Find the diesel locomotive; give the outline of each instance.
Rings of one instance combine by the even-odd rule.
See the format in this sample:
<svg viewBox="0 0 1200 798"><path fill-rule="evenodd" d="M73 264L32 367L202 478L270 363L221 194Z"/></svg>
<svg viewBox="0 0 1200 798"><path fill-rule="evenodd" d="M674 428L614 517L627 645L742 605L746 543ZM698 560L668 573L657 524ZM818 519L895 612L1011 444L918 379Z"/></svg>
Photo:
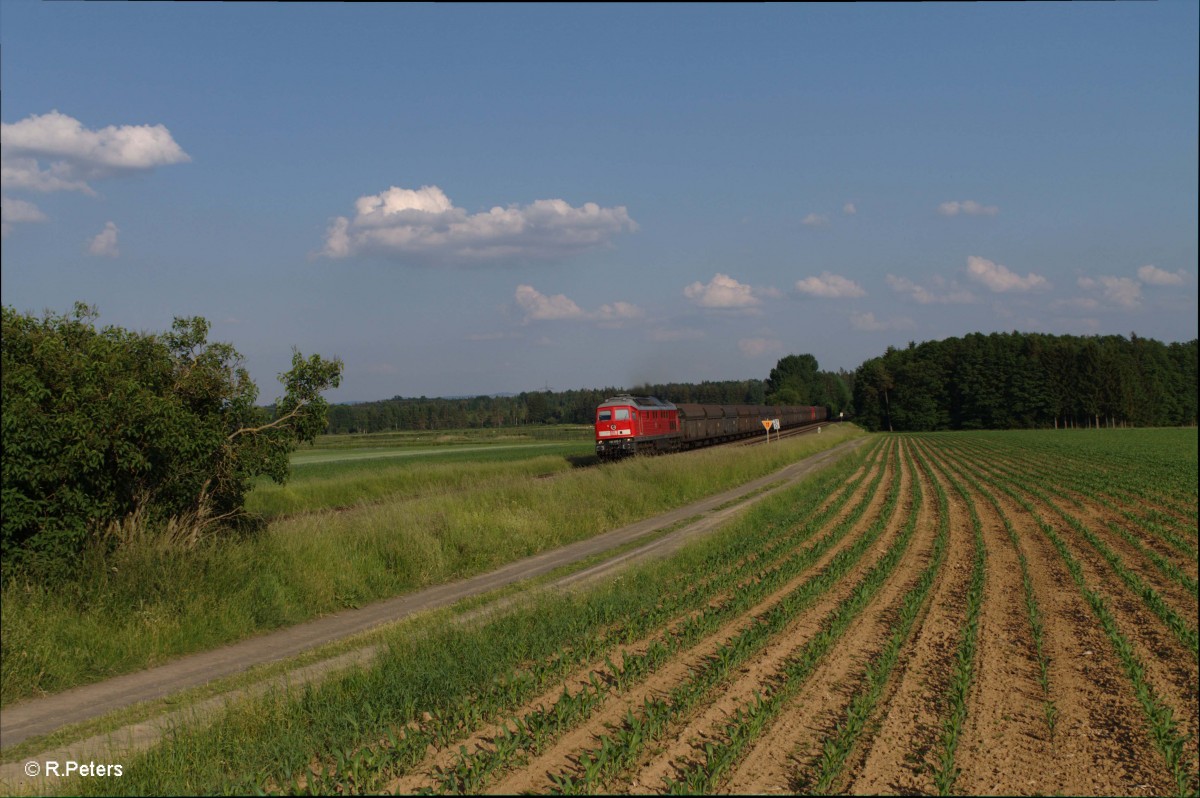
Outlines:
<svg viewBox="0 0 1200 798"><path fill-rule="evenodd" d="M781 430L810 424L827 419L827 408L814 406L778 406L675 404L652 397L625 394L607 399L597 407L595 420L596 454L602 460L616 459L634 454L671 452L719 443L765 433L762 421L778 419Z"/></svg>

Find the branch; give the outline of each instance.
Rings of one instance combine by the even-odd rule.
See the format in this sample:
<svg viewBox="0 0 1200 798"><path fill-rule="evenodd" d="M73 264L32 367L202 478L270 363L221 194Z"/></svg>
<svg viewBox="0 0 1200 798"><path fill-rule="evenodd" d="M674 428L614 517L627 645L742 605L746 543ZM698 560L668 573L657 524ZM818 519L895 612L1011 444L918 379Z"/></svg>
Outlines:
<svg viewBox="0 0 1200 798"><path fill-rule="evenodd" d="M291 418L297 416L301 410L307 407L308 403L301 403L291 411L285 415L267 424L258 427L250 428L241 428L232 433L228 436L227 440L231 441L238 436L245 433L254 434L279 425Z"/></svg>

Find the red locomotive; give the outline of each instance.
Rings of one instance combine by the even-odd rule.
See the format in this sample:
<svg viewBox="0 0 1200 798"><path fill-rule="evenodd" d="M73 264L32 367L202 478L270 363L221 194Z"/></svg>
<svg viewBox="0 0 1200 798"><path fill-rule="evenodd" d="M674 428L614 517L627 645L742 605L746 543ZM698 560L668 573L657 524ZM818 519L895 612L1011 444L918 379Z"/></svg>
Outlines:
<svg viewBox="0 0 1200 798"><path fill-rule="evenodd" d="M597 456L603 459L614 459L638 453L669 452L713 444L764 433L762 421L778 419L782 430L827 419L827 408L812 406L777 406L676 404L645 396L620 395L608 399L597 407L595 424Z"/></svg>

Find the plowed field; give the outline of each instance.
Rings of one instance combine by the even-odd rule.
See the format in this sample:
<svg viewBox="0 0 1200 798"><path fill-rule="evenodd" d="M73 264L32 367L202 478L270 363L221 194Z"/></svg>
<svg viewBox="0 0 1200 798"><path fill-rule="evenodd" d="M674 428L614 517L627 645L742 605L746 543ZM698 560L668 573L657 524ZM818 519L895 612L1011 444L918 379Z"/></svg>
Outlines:
<svg viewBox="0 0 1200 798"><path fill-rule="evenodd" d="M614 649L493 725L430 753L405 775L380 785L389 791L782 793L786 792L1167 795L1196 790L1197 679L1196 494L1144 486L1118 466L1008 444L1003 437L946 436L881 438L863 469L812 518L764 532L760 547L708 578L736 575L699 610L679 615L653 634Z"/></svg>

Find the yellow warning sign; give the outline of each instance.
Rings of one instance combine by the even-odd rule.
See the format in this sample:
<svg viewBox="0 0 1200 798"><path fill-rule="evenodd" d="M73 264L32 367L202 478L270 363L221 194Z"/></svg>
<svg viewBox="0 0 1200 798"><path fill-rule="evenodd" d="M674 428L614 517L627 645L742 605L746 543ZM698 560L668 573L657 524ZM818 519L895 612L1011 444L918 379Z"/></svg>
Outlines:
<svg viewBox="0 0 1200 798"><path fill-rule="evenodd" d="M765 430L769 431L772 429L773 421L769 419L765 419L761 422Z"/></svg>

